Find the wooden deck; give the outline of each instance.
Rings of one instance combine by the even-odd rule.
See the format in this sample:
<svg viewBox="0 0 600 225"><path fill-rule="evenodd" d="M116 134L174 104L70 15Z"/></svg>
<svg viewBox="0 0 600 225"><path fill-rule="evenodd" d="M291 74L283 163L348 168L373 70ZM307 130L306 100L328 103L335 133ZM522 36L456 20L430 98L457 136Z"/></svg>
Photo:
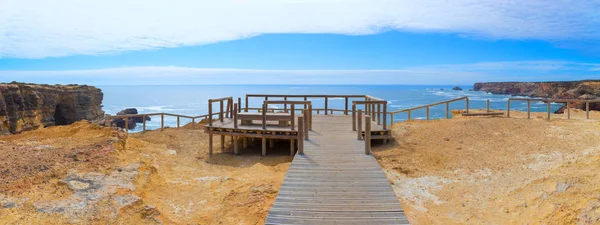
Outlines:
<svg viewBox="0 0 600 225"><path fill-rule="evenodd" d="M310 140L304 140L304 155L296 154L290 166L276 200L269 213L266 224L409 224L398 199L378 163L373 156L364 154L364 142L357 139L356 131L352 131L351 116L337 115L314 116L313 129L310 133Z"/></svg>

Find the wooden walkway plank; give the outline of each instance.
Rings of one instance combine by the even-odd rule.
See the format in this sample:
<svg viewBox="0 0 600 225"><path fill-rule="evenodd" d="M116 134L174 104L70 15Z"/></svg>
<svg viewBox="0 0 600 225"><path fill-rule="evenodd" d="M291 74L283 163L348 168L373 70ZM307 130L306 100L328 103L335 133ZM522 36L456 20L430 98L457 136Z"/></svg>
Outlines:
<svg viewBox="0 0 600 225"><path fill-rule="evenodd" d="M384 173L374 157L364 154L364 142L356 139L356 131L352 131L352 116L340 115L313 115L313 129L310 133L310 140L304 140L304 155L297 154L292 161L275 202L270 210L265 224L409 224L400 203Z"/></svg>

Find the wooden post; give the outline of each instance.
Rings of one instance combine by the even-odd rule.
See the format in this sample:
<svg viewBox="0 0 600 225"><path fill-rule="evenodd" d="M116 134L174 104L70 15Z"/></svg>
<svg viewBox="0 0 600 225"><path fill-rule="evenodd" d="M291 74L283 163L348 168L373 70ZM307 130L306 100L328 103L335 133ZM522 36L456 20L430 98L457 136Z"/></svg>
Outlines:
<svg viewBox="0 0 600 225"><path fill-rule="evenodd" d="M531 102L528 98L527 103L527 118L530 119L530 110Z"/></svg>
<svg viewBox="0 0 600 225"><path fill-rule="evenodd" d="M381 104L377 104L377 109L376 116L377 124L380 125L381 125Z"/></svg>
<svg viewBox="0 0 600 225"><path fill-rule="evenodd" d="M570 118L570 102L567 102L567 113L568 111L567 116L569 120Z"/></svg>
<svg viewBox="0 0 600 225"><path fill-rule="evenodd" d="M490 111L490 101L488 98L486 101L486 112L489 113Z"/></svg>
<svg viewBox="0 0 600 225"><path fill-rule="evenodd" d="M352 130L355 131L356 131L356 104L353 103L352 108Z"/></svg>
<svg viewBox="0 0 600 225"><path fill-rule="evenodd" d="M551 104L549 100L547 103L547 115L548 113L547 117L549 121L551 118Z"/></svg>
<svg viewBox="0 0 600 225"><path fill-rule="evenodd" d="M239 155L239 146L238 141L239 137L235 136L233 136L234 153L235 155Z"/></svg>
<svg viewBox="0 0 600 225"><path fill-rule="evenodd" d="M262 113L262 129L265 130L266 128L266 118L267 104L263 104L262 107L263 108Z"/></svg>
<svg viewBox="0 0 600 225"><path fill-rule="evenodd" d="M466 113L469 113L469 98L468 97L464 100L466 100Z"/></svg>
<svg viewBox="0 0 600 225"><path fill-rule="evenodd" d="M449 119L450 118L449 114L450 116L449 109L449 102L446 102L446 119Z"/></svg>
<svg viewBox="0 0 600 225"><path fill-rule="evenodd" d="M209 126L212 126L212 102L213 101L209 100L209 107L208 122Z"/></svg>
<svg viewBox="0 0 600 225"><path fill-rule="evenodd" d="M192 118L192 129L195 129L196 128L195 119L196 118Z"/></svg>
<svg viewBox="0 0 600 225"><path fill-rule="evenodd" d="M304 118L308 120L308 130L312 130L312 104L309 104L308 107L308 118Z"/></svg>
<svg viewBox="0 0 600 225"><path fill-rule="evenodd" d="M349 105L348 107L349 102L349 98L347 97L345 97L345 113L343 114L348 115L348 111Z"/></svg>
<svg viewBox="0 0 600 225"><path fill-rule="evenodd" d="M298 119L299 121L298 134L297 138L298 146L298 153L302 155L304 154L303 149L304 138L303 137L304 132L303 132L305 128L304 127L302 124L304 124L304 119L301 115Z"/></svg>
<svg viewBox="0 0 600 225"><path fill-rule="evenodd" d="M180 128L180 116L177 116L177 128Z"/></svg>
<svg viewBox="0 0 600 225"><path fill-rule="evenodd" d="M161 129L164 129L164 114L161 114Z"/></svg>
<svg viewBox="0 0 600 225"><path fill-rule="evenodd" d="M226 117L231 118L233 117L233 98L230 98L227 100L228 104L228 108Z"/></svg>
<svg viewBox="0 0 600 225"><path fill-rule="evenodd" d="M325 110L324 114L327 115L328 115L328 111L327 113L328 107L328 98L326 95L325 100L325 109L323 110Z"/></svg>
<svg viewBox="0 0 600 225"><path fill-rule="evenodd" d="M407 112L408 116L407 120L411 120L411 110L407 110L409 111Z"/></svg>
<svg viewBox="0 0 600 225"><path fill-rule="evenodd" d="M225 149L225 135L221 135L221 141L220 139L221 148L222 153Z"/></svg>
<svg viewBox="0 0 600 225"><path fill-rule="evenodd" d="M238 111L236 112L241 112L241 107L242 107L241 103L241 99L242 98L238 97L238 104L237 102L238 107Z"/></svg>
<svg viewBox="0 0 600 225"><path fill-rule="evenodd" d="M304 119L302 126L304 127L303 132L304 130L304 138L305 140L309 140L309 130L305 128L309 127L308 126L308 120L306 119ZM303 118L307 118L307 114L308 110L304 109L306 110L303 110L303 114L302 116Z"/></svg>
<svg viewBox="0 0 600 225"><path fill-rule="evenodd" d="M110 128L111 128L112 119L109 117L106 119L105 126L107 124L109 125L107 125L109 129Z"/></svg>
<svg viewBox="0 0 600 225"><path fill-rule="evenodd" d="M357 140L361 140L362 138L362 110L360 109L358 110L357 127L358 125L357 132ZM369 123L370 121L369 122L366 118L366 122Z"/></svg>
<svg viewBox="0 0 600 225"><path fill-rule="evenodd" d="M270 138L272 139L269 139L269 148L273 148L274 146L274 139Z"/></svg>
<svg viewBox="0 0 600 225"><path fill-rule="evenodd" d="M365 148L364 148L366 156L367 155L369 155L371 151L371 127L370 116L368 115L366 116L365 117Z"/></svg>
<svg viewBox="0 0 600 225"><path fill-rule="evenodd" d="M372 109L371 110L371 115L373 123L375 120L376 122L376 111L375 107L376 108L375 104L371 104Z"/></svg>
<svg viewBox="0 0 600 225"><path fill-rule="evenodd" d="M427 110L426 115L427 113L427 120L429 120L429 107L428 105L425 109Z"/></svg>
<svg viewBox="0 0 600 225"><path fill-rule="evenodd" d="M213 150L213 134L211 133L209 133L209 156L212 156Z"/></svg>
<svg viewBox="0 0 600 225"><path fill-rule="evenodd" d="M146 130L146 117L145 114L142 118L143 124L143 132L147 131Z"/></svg>
<svg viewBox="0 0 600 225"><path fill-rule="evenodd" d="M262 139L262 156L266 156L266 149L267 151L266 143L266 139L264 136Z"/></svg>
<svg viewBox="0 0 600 225"><path fill-rule="evenodd" d="M125 129L127 135L128 133L129 127L128 123L129 121L127 115L125 118Z"/></svg>
<svg viewBox="0 0 600 225"><path fill-rule="evenodd" d="M247 148L248 147L247 142L247 137L243 137L243 148Z"/></svg>
<svg viewBox="0 0 600 225"><path fill-rule="evenodd" d="M507 118L511 117L510 116L510 101L512 100L508 99L507 104Z"/></svg>
<svg viewBox="0 0 600 225"><path fill-rule="evenodd" d="M307 105L305 103L304 108L305 109L307 109ZM304 101L307 101L307 97L304 97ZM310 113L312 114L312 110Z"/></svg>
<svg viewBox="0 0 600 225"><path fill-rule="evenodd" d="M238 127L238 121L237 117L238 113L238 104L236 103L234 103L234 109L232 110L233 112L233 116L234 128L237 129Z"/></svg>
<svg viewBox="0 0 600 225"><path fill-rule="evenodd" d="M394 114L392 113L390 113L390 128L393 128L394 122Z"/></svg>
<svg viewBox="0 0 600 225"><path fill-rule="evenodd" d="M383 119L383 130L387 130L387 103L383 104L383 115L382 113Z"/></svg>
<svg viewBox="0 0 600 225"><path fill-rule="evenodd" d="M224 101L222 100L220 100L220 106L219 119L222 123L224 119L223 110L224 112Z"/></svg>
<svg viewBox="0 0 600 225"><path fill-rule="evenodd" d="M248 112L249 104L248 102L249 98L247 95L245 98L245 112Z"/></svg>
<svg viewBox="0 0 600 225"><path fill-rule="evenodd" d="M290 156L294 156L295 151L294 148L294 139L290 139Z"/></svg>
<svg viewBox="0 0 600 225"><path fill-rule="evenodd" d="M290 111L291 119L290 124L291 130L295 130L295 105L293 104L292 103L290 107L291 109L291 113Z"/></svg>
<svg viewBox="0 0 600 225"><path fill-rule="evenodd" d="M586 101L586 118L589 119L590 117L589 116L590 102L588 101Z"/></svg>
<svg viewBox="0 0 600 225"><path fill-rule="evenodd" d="M287 108L287 104L284 104L284 113L287 113L288 112ZM284 101L287 101L287 97L284 97Z"/></svg>

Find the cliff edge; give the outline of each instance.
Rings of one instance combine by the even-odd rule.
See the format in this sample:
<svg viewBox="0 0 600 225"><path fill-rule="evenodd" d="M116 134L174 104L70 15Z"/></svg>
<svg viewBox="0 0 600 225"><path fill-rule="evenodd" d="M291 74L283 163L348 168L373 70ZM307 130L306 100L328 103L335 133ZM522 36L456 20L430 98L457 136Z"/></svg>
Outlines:
<svg viewBox="0 0 600 225"><path fill-rule="evenodd" d="M600 80L586 80L582 81L547 82L495 82L475 83L473 90L476 91L483 91L495 94L504 94L518 96L524 96L540 98L565 99L596 99L600 98ZM596 103L590 103L590 110L600 110L600 104ZM579 103L574 103L573 108L585 109L585 104ZM561 114L564 109L562 108L556 112Z"/></svg>
<svg viewBox="0 0 600 225"><path fill-rule="evenodd" d="M0 83L0 134L13 134L42 127L57 125L64 125L71 124L80 120L86 120L91 121L103 118L104 112L101 107L103 96L101 90L93 86L79 85L45 85L18 83L15 82L11 83Z"/></svg>

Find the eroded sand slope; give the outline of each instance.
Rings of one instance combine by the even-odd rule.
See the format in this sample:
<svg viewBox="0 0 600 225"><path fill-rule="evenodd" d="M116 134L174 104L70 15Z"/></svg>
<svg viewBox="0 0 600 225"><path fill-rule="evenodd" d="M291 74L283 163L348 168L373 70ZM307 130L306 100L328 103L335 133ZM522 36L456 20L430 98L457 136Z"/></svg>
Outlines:
<svg viewBox="0 0 600 225"><path fill-rule="evenodd" d="M0 170L2 182L0 186L0 224L55 224L59 223L102 224L110 223L131 224L262 224L282 182L291 158L283 151L275 151L268 157L260 157L260 150L244 150L242 156L234 156L228 153L218 153L209 160L207 152L207 135L200 130L168 129L127 136L113 130L84 122L79 122L69 126L53 127L0 138ZM227 152L230 145L227 139Z"/></svg>

